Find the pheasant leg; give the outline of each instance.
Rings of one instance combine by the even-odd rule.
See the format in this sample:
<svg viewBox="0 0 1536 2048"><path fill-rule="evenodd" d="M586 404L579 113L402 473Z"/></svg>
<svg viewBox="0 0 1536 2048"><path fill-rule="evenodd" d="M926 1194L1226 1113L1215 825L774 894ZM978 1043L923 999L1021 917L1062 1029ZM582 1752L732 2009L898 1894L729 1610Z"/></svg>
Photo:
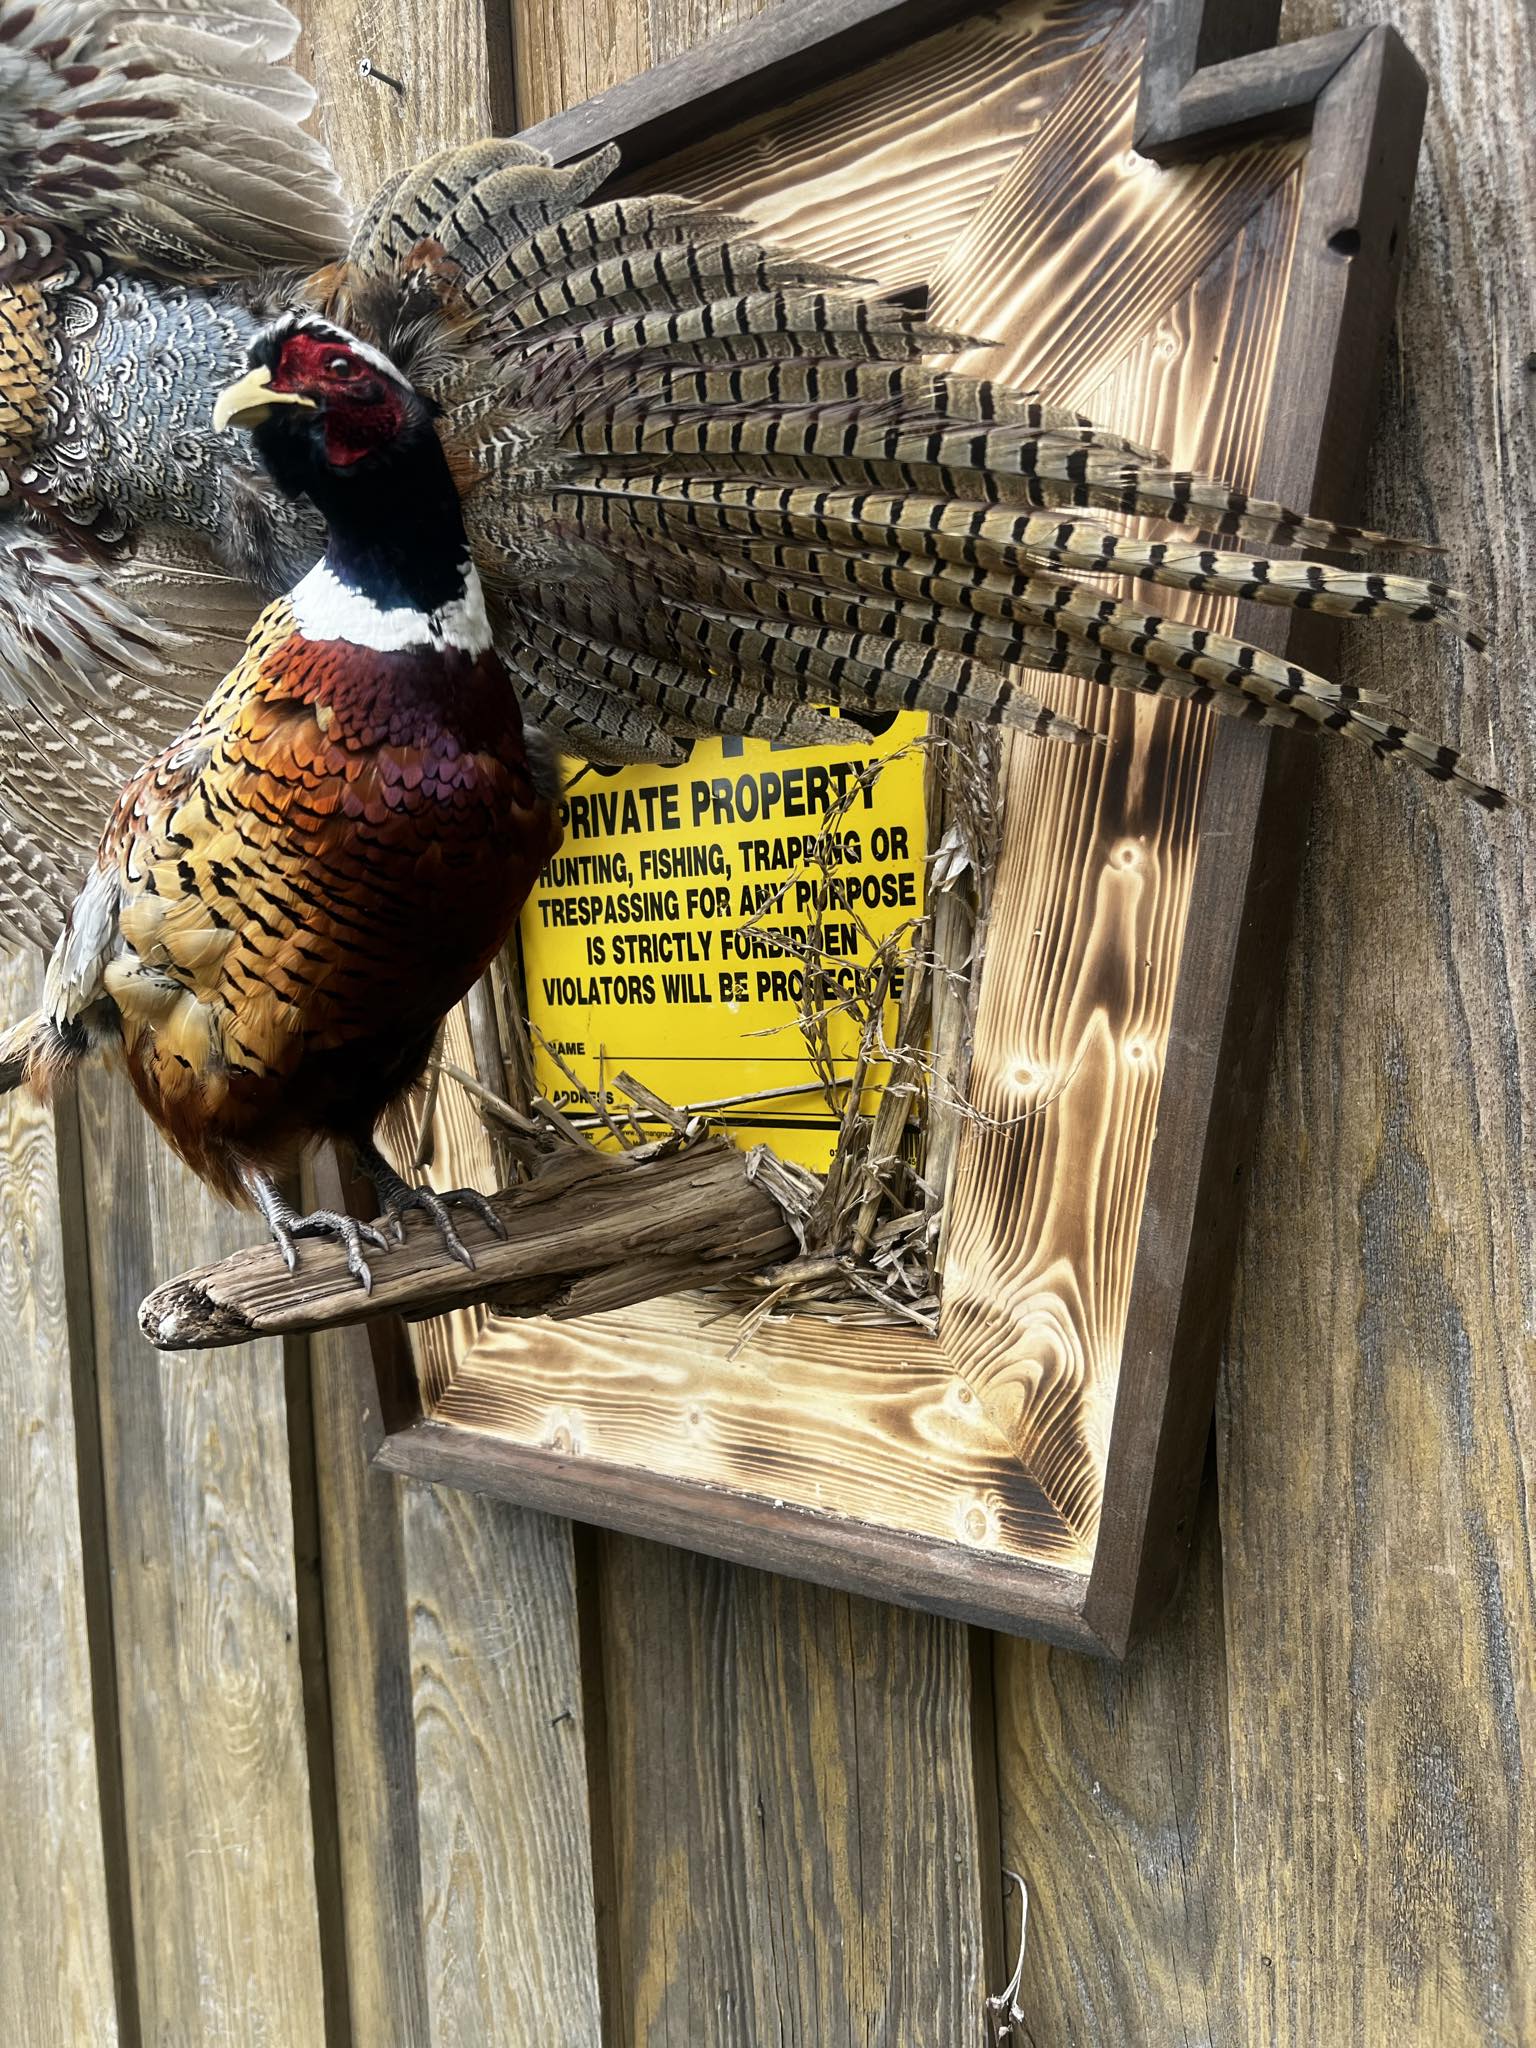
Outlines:
<svg viewBox="0 0 1536 2048"><path fill-rule="evenodd" d="M468 1208L477 1214L500 1239L506 1237L505 1229L490 1203L480 1192L470 1189L455 1189L439 1194L428 1186L408 1184L370 1139L353 1139L359 1165L376 1189L381 1207L380 1223L394 1225L397 1242L404 1237L403 1215L416 1208L431 1216L450 1255L471 1270L476 1262L456 1230L449 1210L452 1204Z"/></svg>
<svg viewBox="0 0 1536 2048"><path fill-rule="evenodd" d="M372 1292L372 1274L362 1250L365 1242L387 1251L390 1242L377 1227L337 1212L322 1209L302 1215L294 1209L269 1175L253 1169L244 1174L246 1184L260 1208L291 1274L297 1267L296 1240L301 1237L332 1237L345 1246L348 1271L359 1281L366 1295Z"/></svg>

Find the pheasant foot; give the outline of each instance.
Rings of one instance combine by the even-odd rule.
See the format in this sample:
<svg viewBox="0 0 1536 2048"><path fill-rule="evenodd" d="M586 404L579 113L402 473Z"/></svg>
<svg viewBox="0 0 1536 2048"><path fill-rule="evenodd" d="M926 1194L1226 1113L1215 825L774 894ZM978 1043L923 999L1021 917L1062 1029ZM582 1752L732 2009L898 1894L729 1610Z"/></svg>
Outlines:
<svg viewBox="0 0 1536 2048"><path fill-rule="evenodd" d="M414 1208L428 1214L436 1225L447 1252L471 1271L476 1262L454 1226L449 1208L455 1204L475 1212L499 1238L506 1238L505 1228L487 1198L474 1189L456 1189L439 1193L426 1185L409 1185L371 1141L353 1140L360 1167L375 1187L381 1206L380 1223L393 1226L397 1242L404 1238L404 1215Z"/></svg>
<svg viewBox="0 0 1536 2048"><path fill-rule="evenodd" d="M297 1269L297 1239L304 1237L331 1237L345 1246L347 1269L360 1284L365 1294L372 1294L373 1278L363 1250L365 1242L381 1250L389 1250L389 1239L376 1226L331 1210L317 1210L303 1215L295 1210L268 1175L253 1170L246 1175L246 1183L259 1206L290 1273Z"/></svg>

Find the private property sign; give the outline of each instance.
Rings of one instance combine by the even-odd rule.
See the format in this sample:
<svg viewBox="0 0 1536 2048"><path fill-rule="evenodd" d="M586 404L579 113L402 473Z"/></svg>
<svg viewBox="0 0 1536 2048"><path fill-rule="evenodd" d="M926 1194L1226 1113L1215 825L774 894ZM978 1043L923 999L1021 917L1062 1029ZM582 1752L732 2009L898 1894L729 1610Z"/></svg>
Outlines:
<svg viewBox="0 0 1536 2048"><path fill-rule="evenodd" d="M824 1169L840 1119L811 1065L800 1029L808 950L829 984L823 1005L836 1003L881 942L922 916L925 856L924 753L910 743L927 729L924 717L903 714L876 738L856 726L856 745L792 749L736 738L701 740L681 767L577 768L561 805L566 840L523 911L521 934L528 1012L534 1027L539 1085L561 1107L579 1100L559 1060L596 1096L622 1069L679 1108L753 1094L765 1099L724 1111L718 1120L747 1143L766 1142L789 1159ZM828 1018L835 1072L850 1072L859 1030L846 1012ZM865 1107L873 1108L887 1071L870 1069ZM894 1029L898 971L885 1023Z"/></svg>

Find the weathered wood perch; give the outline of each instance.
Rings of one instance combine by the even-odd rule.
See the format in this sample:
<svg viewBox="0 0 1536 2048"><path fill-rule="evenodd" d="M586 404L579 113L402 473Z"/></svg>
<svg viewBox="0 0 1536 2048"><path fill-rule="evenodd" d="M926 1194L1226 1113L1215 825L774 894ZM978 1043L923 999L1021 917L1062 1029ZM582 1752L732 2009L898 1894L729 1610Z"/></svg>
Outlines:
<svg viewBox="0 0 1536 2048"><path fill-rule="evenodd" d="M796 1241L777 1204L749 1176L743 1155L717 1139L676 1150L613 1156L585 1150L561 1157L528 1183L490 1198L508 1234L503 1241L465 1210L455 1220L477 1264L472 1272L450 1257L427 1218L411 1216L402 1245L367 1253L375 1284L368 1295L347 1271L342 1248L326 1240L301 1240L298 1271L290 1277L274 1244L253 1247L160 1286L140 1306L140 1328L162 1350L208 1348L353 1324L391 1313L416 1319L481 1302L507 1314L576 1317L756 1271L796 1251Z"/></svg>

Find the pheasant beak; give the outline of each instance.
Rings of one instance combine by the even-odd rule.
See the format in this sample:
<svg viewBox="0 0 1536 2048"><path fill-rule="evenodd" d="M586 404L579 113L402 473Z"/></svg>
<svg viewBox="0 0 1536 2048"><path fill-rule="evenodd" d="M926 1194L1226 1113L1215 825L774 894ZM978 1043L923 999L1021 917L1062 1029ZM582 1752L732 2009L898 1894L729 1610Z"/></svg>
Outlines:
<svg viewBox="0 0 1536 2048"><path fill-rule="evenodd" d="M290 405L319 409L315 400L295 393L271 389L271 370L264 366L256 366L237 382L218 393L213 412L213 427L218 432L232 427L249 428L258 425L279 405Z"/></svg>

